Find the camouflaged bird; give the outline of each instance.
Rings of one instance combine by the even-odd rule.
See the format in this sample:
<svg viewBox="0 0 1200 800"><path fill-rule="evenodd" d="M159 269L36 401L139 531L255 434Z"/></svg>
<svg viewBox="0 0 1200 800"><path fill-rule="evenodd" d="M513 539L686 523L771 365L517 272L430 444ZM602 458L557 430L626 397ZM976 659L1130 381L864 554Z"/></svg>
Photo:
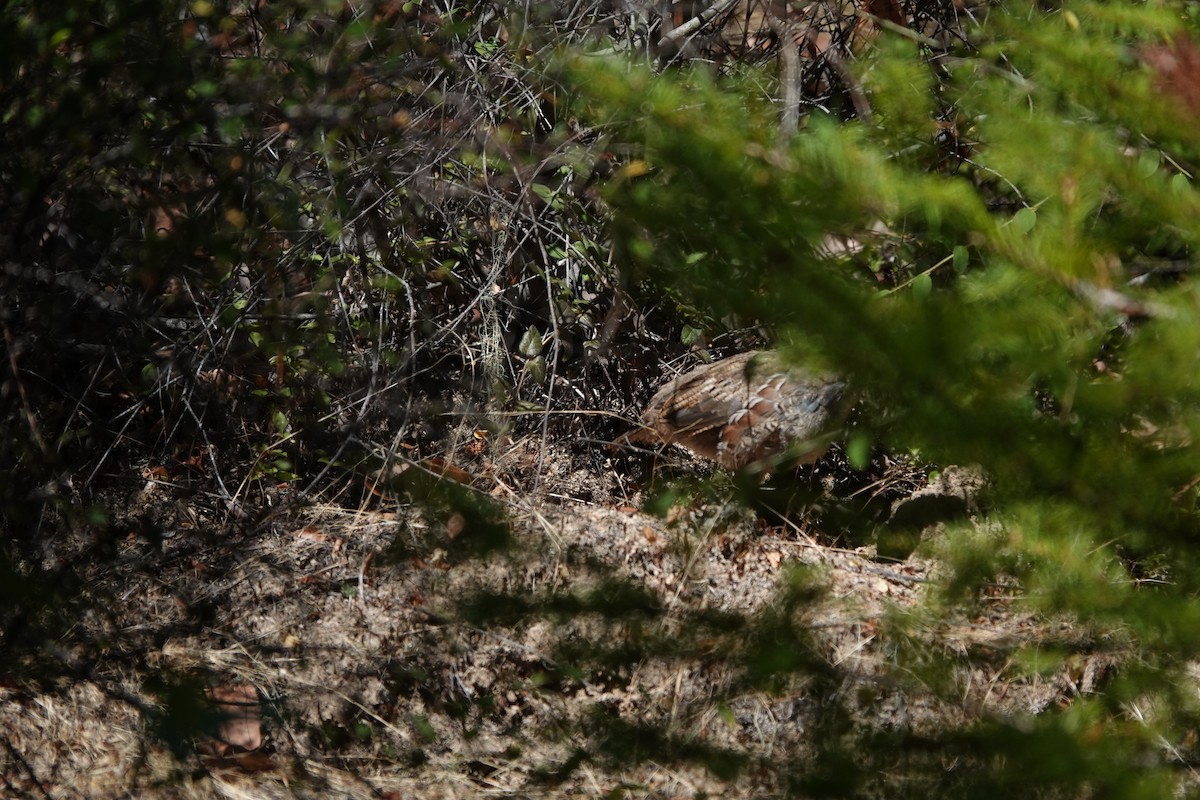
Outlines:
<svg viewBox="0 0 1200 800"><path fill-rule="evenodd" d="M769 468L780 457L804 464L815 462L829 447L828 435L841 423L846 404L846 384L840 380L818 376L785 364L776 353L752 351L704 365L666 382L652 398L642 416L642 427L625 435L620 441L681 446L700 456L716 461L723 468L735 472L755 464Z"/></svg>

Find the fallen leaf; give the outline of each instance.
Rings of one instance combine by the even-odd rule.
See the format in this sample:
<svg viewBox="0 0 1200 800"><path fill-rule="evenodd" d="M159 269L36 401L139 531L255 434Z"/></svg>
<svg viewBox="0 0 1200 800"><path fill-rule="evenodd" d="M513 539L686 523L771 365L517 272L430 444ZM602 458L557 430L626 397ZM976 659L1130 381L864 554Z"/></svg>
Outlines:
<svg viewBox="0 0 1200 800"><path fill-rule="evenodd" d="M224 744L245 751L253 751L262 746L261 717L261 709L256 688L248 683L213 687L208 693L223 720L218 730L218 738Z"/></svg>

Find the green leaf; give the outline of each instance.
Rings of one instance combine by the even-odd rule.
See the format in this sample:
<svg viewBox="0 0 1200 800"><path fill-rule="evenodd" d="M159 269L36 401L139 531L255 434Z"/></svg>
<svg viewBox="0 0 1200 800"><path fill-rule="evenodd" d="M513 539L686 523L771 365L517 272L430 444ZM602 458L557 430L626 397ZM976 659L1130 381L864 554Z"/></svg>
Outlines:
<svg viewBox="0 0 1200 800"><path fill-rule="evenodd" d="M537 357L542 351L544 346L542 335L536 326L530 326L524 333L521 338L518 345L518 350L521 355L527 359Z"/></svg>
<svg viewBox="0 0 1200 800"><path fill-rule="evenodd" d="M1137 173L1139 177L1145 179L1154 175L1160 169L1160 158L1158 152L1146 150L1139 155L1137 167Z"/></svg>
<svg viewBox="0 0 1200 800"><path fill-rule="evenodd" d="M561 210L564 202L562 195L558 190L544 184L538 183L534 183L530 185L530 190L550 206L553 210Z"/></svg>
<svg viewBox="0 0 1200 800"><path fill-rule="evenodd" d="M846 442L846 452L847 458L852 468L858 471L864 471L870 463L871 443L867 436L862 434L855 434Z"/></svg>
<svg viewBox="0 0 1200 800"><path fill-rule="evenodd" d="M485 58L490 58L494 56L500 48L501 44L497 38L494 37L489 39L474 42L474 49L477 54Z"/></svg>
<svg viewBox="0 0 1200 800"><path fill-rule="evenodd" d="M931 294L933 286L933 282L931 277L928 272L923 272L914 278L911 286L914 296L922 300L926 298Z"/></svg>
<svg viewBox="0 0 1200 800"><path fill-rule="evenodd" d="M1037 221L1037 213L1033 208L1027 207L1018 211L1011 220L1013 225L1021 234L1028 234L1033 228Z"/></svg>
<svg viewBox="0 0 1200 800"><path fill-rule="evenodd" d="M968 248L962 245L954 246L953 253L953 267L956 272L963 272L969 264L969 252Z"/></svg>
<svg viewBox="0 0 1200 800"><path fill-rule="evenodd" d="M546 359L541 355L526 362L526 369L535 381L539 383L544 382L547 372L547 366Z"/></svg>

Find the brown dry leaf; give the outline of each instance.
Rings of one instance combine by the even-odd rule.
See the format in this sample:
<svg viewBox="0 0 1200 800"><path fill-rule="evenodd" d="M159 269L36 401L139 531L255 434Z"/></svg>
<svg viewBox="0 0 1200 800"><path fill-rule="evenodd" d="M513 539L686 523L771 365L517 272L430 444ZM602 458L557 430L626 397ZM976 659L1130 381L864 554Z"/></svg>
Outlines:
<svg viewBox="0 0 1200 800"><path fill-rule="evenodd" d="M203 452L196 450L185 458L181 459L180 466L190 468L202 474L206 472L206 460Z"/></svg>
<svg viewBox="0 0 1200 800"><path fill-rule="evenodd" d="M472 483L472 476L466 471L459 467L455 466L442 458L434 457L430 457L422 462L427 469L436 474L446 477L463 484L468 484Z"/></svg>
<svg viewBox="0 0 1200 800"><path fill-rule="evenodd" d="M476 456L480 455L486 451L488 444L488 431L484 430L475 430L472 435L472 439L464 445L464 449L469 455Z"/></svg>
<svg viewBox="0 0 1200 800"><path fill-rule="evenodd" d="M279 765L273 757L262 753L248 752L207 758L203 761L207 768L214 772L230 770L245 773L259 773L272 771L278 769Z"/></svg>
<svg viewBox="0 0 1200 800"><path fill-rule="evenodd" d="M900 27L907 27L907 20L898 0L868 0L867 7L869 13L877 17L888 21Z"/></svg>
<svg viewBox="0 0 1200 800"><path fill-rule="evenodd" d="M262 746L261 709L256 688L248 684L235 684L213 687L208 693L216 708L225 717L218 731L219 742L246 751L253 751Z"/></svg>
<svg viewBox="0 0 1200 800"><path fill-rule="evenodd" d="M253 752L238 755L234 757L235 765L243 772L264 772L276 769L278 766L274 758L263 753Z"/></svg>
<svg viewBox="0 0 1200 800"><path fill-rule="evenodd" d="M306 526L296 533L297 538L301 538L310 539L322 543L328 540L328 537L319 529L313 526Z"/></svg>

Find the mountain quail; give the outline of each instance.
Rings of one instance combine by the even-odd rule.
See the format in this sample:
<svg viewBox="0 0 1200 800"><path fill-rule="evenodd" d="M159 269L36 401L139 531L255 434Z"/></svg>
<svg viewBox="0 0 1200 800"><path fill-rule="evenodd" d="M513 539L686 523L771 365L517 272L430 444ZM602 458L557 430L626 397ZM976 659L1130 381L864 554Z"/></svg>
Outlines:
<svg viewBox="0 0 1200 800"><path fill-rule="evenodd" d="M769 466L779 456L795 456L796 463L812 463L822 456L830 444L825 437L841 422L847 386L839 380L816 376L785 364L775 352L748 352L701 366L665 383L651 400L642 416L642 427L622 437L624 441L657 444L677 444L734 472L754 464Z"/></svg>

